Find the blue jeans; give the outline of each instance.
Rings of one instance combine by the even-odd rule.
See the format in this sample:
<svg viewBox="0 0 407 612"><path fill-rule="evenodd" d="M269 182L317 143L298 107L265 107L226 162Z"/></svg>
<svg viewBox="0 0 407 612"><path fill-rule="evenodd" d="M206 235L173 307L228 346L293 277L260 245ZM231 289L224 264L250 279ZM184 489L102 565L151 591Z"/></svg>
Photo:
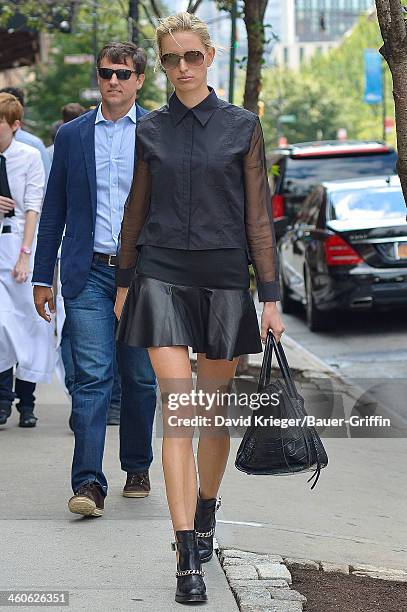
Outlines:
<svg viewBox="0 0 407 612"><path fill-rule="evenodd" d="M62 330L60 348L61 346L61 355L65 372L65 380L64 380L67 391L72 396L74 381L74 367L71 343L67 321L65 321ZM121 397L121 382L116 355L115 354L114 365L114 379L110 403L109 412L117 411L120 415Z"/></svg>
<svg viewBox="0 0 407 612"><path fill-rule="evenodd" d="M77 297L64 300L74 365L74 382L72 392L72 421L75 437L75 445L72 468L72 486L74 493L85 483L96 482L107 494L107 483L102 467L106 428L107 413L110 403L114 378L115 342L115 331L116 321L113 309L116 294L115 279L115 268L99 262L92 265L85 287ZM148 469L152 460L152 431L156 400L156 379L146 349L126 346L120 361L125 373L123 377L122 406L126 406L122 426L128 429L125 436L131 449L127 465L123 469L136 472Z"/></svg>

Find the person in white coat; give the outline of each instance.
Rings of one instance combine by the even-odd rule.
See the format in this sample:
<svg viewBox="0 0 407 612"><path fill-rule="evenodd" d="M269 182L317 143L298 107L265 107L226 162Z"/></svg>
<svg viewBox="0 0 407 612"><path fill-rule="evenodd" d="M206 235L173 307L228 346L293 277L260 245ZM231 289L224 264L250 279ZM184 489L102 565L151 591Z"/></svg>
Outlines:
<svg viewBox="0 0 407 612"><path fill-rule="evenodd" d="M23 108L15 96L7 93L0 93L0 425L4 425L10 415L13 401L16 397L20 400L17 409L20 414L19 426L24 427L35 427L37 419L34 415L35 387L37 382L50 382L55 363L55 352L52 328L37 316L32 300L31 278L38 220L42 204L45 179L44 169L39 151L29 145L15 140L15 134L21 123ZM13 374L16 366L16 382L13 390Z"/></svg>

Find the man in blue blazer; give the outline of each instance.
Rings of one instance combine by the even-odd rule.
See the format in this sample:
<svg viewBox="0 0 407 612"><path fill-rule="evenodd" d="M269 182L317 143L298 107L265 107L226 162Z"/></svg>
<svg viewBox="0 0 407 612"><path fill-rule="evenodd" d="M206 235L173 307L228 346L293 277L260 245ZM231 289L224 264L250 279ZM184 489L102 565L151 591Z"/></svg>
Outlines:
<svg viewBox="0 0 407 612"><path fill-rule="evenodd" d="M145 52L131 43L110 43L101 50L97 60L98 80L102 101L97 108L62 126L56 136L53 161L40 221L33 277L35 305L40 316L50 321L45 305L54 313L55 306L51 287L57 255L63 233L60 273L67 321L72 347L75 380L72 398L72 421L75 437L75 446L72 468L72 486L74 494L68 502L69 511L82 515L99 516L103 514L107 483L102 467L107 414L112 389L115 341L115 266L124 207L133 177L137 119L147 112L136 103L137 92L143 86L146 61ZM156 381L147 350L118 344L117 351L122 383L122 401L120 431L120 454L122 469L128 473L123 493L127 497L146 497L150 489L148 470L152 460L152 431L156 399Z"/></svg>

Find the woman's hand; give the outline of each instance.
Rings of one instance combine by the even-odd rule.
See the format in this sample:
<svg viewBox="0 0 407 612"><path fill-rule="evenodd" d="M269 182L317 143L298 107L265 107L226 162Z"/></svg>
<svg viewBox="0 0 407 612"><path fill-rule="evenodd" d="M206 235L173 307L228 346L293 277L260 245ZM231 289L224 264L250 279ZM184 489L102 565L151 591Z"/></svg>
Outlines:
<svg viewBox="0 0 407 612"><path fill-rule="evenodd" d="M271 330L277 342L279 342L283 333L285 329L279 311L278 311L276 302L265 302L261 319L261 338L263 343L265 343L267 338L267 334L269 330Z"/></svg>
<svg viewBox="0 0 407 612"><path fill-rule="evenodd" d="M114 310L116 316L118 320L120 319L124 304L127 296L128 290L128 288L120 287L117 290L115 305Z"/></svg>
<svg viewBox="0 0 407 612"><path fill-rule="evenodd" d="M12 274L16 282L19 283L26 282L30 271L30 255L25 253L21 253L17 262L15 266L12 271Z"/></svg>

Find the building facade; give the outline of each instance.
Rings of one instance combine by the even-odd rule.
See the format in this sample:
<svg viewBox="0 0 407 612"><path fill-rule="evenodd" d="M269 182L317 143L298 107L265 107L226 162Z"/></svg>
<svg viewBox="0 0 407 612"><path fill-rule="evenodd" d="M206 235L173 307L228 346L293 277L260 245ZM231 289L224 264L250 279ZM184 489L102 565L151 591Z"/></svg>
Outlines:
<svg viewBox="0 0 407 612"><path fill-rule="evenodd" d="M297 70L301 65L317 53L324 53L338 45L346 33L354 26L360 15L367 12L373 5L372 0L286 0L282 2L278 0L269 0L269 5L267 17L279 39L273 48L271 56L273 61L279 65L284 65Z"/></svg>

